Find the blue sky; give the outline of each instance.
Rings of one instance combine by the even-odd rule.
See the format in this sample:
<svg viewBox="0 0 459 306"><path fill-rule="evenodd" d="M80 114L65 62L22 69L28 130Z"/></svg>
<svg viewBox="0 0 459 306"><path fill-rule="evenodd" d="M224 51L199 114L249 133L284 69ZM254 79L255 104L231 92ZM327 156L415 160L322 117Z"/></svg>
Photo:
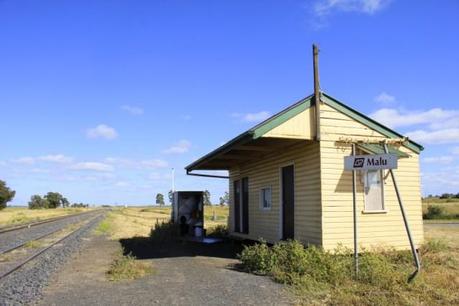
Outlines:
<svg viewBox="0 0 459 306"><path fill-rule="evenodd" d="M0 177L18 192L12 204L25 204L32 195L58 190L73 202L133 204L151 204L157 192L167 193L171 185L171 167L176 168L176 189L210 189L215 202L228 186L225 180L186 177L183 167L265 118L312 92L311 43L320 44L321 87L324 91L420 142L426 147L421 160L423 193L459 192L459 39L459 1L438 1L332 0L297 1L38 1L2 0L0 4L0 92L2 143L0 154Z"/></svg>

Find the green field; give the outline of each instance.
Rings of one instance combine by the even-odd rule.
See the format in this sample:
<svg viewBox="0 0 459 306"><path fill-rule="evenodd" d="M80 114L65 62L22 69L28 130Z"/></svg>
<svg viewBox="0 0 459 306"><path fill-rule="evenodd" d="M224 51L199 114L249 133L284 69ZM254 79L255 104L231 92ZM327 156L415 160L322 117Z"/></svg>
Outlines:
<svg viewBox="0 0 459 306"><path fill-rule="evenodd" d="M422 202L423 211L424 219L436 219L440 220L442 219L446 220L451 219L459 219L459 199L451 199L429 198L425 198ZM425 216L428 216L429 208L432 210L432 207L438 208L440 212L438 216L434 216L430 218Z"/></svg>

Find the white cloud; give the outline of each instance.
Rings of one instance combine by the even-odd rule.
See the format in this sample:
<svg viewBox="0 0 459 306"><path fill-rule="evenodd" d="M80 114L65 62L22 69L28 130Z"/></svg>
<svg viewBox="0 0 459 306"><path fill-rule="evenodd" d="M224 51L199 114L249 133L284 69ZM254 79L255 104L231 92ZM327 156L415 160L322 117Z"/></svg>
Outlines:
<svg viewBox="0 0 459 306"><path fill-rule="evenodd" d="M157 181L160 180L171 180L172 176L170 173L162 174L157 172L153 172L148 175L148 179Z"/></svg>
<svg viewBox="0 0 459 306"><path fill-rule="evenodd" d="M32 157L20 157L22 158L15 159L12 161L19 164L23 164L30 165L35 163L36 161L36 159Z"/></svg>
<svg viewBox="0 0 459 306"><path fill-rule="evenodd" d="M165 168L169 165L167 161L159 159L137 160L133 159L117 157L108 157L104 159L104 162L108 164L115 165L118 167L122 167L138 169L142 169L147 168L152 169L161 168Z"/></svg>
<svg viewBox="0 0 459 306"><path fill-rule="evenodd" d="M41 161L45 162L58 163L64 164L65 163L70 163L74 160L72 159L74 158L66 156L62 154L58 154L54 155L47 155L35 157L23 157L16 159L12 161L19 164L30 165L34 164L37 162Z"/></svg>
<svg viewBox="0 0 459 306"><path fill-rule="evenodd" d="M73 170L84 170L100 172L110 172L114 170L113 166L108 164L97 162L82 162L74 164L70 168Z"/></svg>
<svg viewBox="0 0 459 306"><path fill-rule="evenodd" d="M449 164L453 162L454 161L454 157L452 156L438 156L434 157L426 157L421 160L425 163L444 164Z"/></svg>
<svg viewBox="0 0 459 306"><path fill-rule="evenodd" d="M123 110L127 112L132 115L142 115L144 114L144 110L142 108L135 106L128 105L124 105L120 108Z"/></svg>
<svg viewBox="0 0 459 306"><path fill-rule="evenodd" d="M49 162L58 163L70 163L74 160L72 159L74 158L66 156L62 154L58 154L54 155L47 155L38 157L38 160Z"/></svg>
<svg viewBox="0 0 459 306"><path fill-rule="evenodd" d="M422 130L418 130L406 133L406 137L407 136L414 141L426 144L442 144L455 143L459 143L459 127L454 129L446 129L431 131Z"/></svg>
<svg viewBox="0 0 459 306"><path fill-rule="evenodd" d="M230 116L241 119L243 122L254 123L260 122L269 118L272 115L267 111L259 111L261 112L253 113L247 113L243 114L239 113L234 113Z"/></svg>
<svg viewBox="0 0 459 306"><path fill-rule="evenodd" d="M154 168L164 168L168 167L168 162L163 160L157 159L153 159L151 160L145 160L141 161L141 165L145 167L156 169Z"/></svg>
<svg viewBox="0 0 459 306"><path fill-rule="evenodd" d="M379 95L374 98L375 101L381 103L385 104L389 104L395 102L395 97L385 92L381 92Z"/></svg>
<svg viewBox="0 0 459 306"><path fill-rule="evenodd" d="M458 155L459 155L459 147L456 147L452 149L452 153Z"/></svg>
<svg viewBox="0 0 459 306"><path fill-rule="evenodd" d="M454 188L455 191L458 186L459 188L459 171L456 170L456 172L446 171L442 171L430 173L422 173L422 182L423 186L429 186L430 188L434 187L436 190L440 190L435 193L440 193L447 192L447 188Z"/></svg>
<svg viewBox="0 0 459 306"><path fill-rule="evenodd" d="M431 128L436 129L445 127L445 123L450 121L457 122L459 121L459 110L444 110L440 108L436 108L426 111L405 111L389 108L382 108L369 115L375 120L393 128L423 124L429 124Z"/></svg>
<svg viewBox="0 0 459 306"><path fill-rule="evenodd" d="M86 133L87 137L93 139L102 138L110 140L117 138L118 135L115 129L111 127L104 124L101 124L94 128L87 129Z"/></svg>
<svg viewBox="0 0 459 306"><path fill-rule="evenodd" d="M48 169L36 168L34 168L30 170L31 173L35 173L39 174L50 173L50 170Z"/></svg>
<svg viewBox="0 0 459 306"><path fill-rule="evenodd" d="M381 10L387 6L392 0L320 0L315 3L314 7L314 11L317 16L323 16L328 15L335 12L356 12L371 15Z"/></svg>
<svg viewBox="0 0 459 306"><path fill-rule="evenodd" d="M180 140L180 141L167 149L163 151L163 153L170 154L182 154L188 152L191 146L191 142L187 140Z"/></svg>
<svg viewBox="0 0 459 306"><path fill-rule="evenodd" d="M115 187L126 187L130 186L130 183L125 181L119 181L115 183Z"/></svg>

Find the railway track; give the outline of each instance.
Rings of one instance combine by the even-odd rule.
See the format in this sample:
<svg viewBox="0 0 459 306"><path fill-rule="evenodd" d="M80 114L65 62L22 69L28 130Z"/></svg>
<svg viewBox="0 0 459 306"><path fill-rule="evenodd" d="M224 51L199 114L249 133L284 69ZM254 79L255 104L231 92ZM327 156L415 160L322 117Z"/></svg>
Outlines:
<svg viewBox="0 0 459 306"><path fill-rule="evenodd" d="M27 242L21 241L21 246L11 247L7 249L2 249L0 256L0 305L19 304L28 304L40 297L42 288L47 282L50 275L58 270L60 265L64 263L67 257L72 255L78 250L82 242L90 232L102 219L106 211L98 211L93 213L89 218L83 220L79 219L73 220L65 225L60 226L59 231L55 228L50 232L41 234L41 239L47 241L39 241L44 244L37 249L26 247L22 248ZM27 241L39 240L36 236Z"/></svg>
<svg viewBox="0 0 459 306"><path fill-rule="evenodd" d="M0 280L18 269L33 259L67 238L79 230L83 226L97 218L104 213L103 212L97 211L92 211L79 214L56 218L52 220L46 220L46 222L34 223L32 227L26 225L0 232L0 239L5 239L1 236L8 234L9 238L14 238L14 232L22 231L27 237L27 232L33 231L35 226L52 223L53 222L58 222L63 223L46 231L38 235L30 235L28 239L23 237L16 241L10 241L10 244L5 246L0 247L0 255L4 255L23 247L32 241L38 241L56 234L65 230L69 226L81 224L78 228L65 235L65 236L43 248L24 259L19 261L19 263L14 264L12 268L9 268L5 271L0 271ZM81 220L81 217L89 215L93 215L89 221L85 222ZM61 221L70 221L69 223L64 223Z"/></svg>
<svg viewBox="0 0 459 306"><path fill-rule="evenodd" d="M70 223L76 223L83 220L89 216L99 214L99 209L94 211L88 212L81 214L76 214L63 217L55 218L52 220L47 220L43 222L20 226L13 229L11 228L0 233L0 254L19 248L28 242L28 241L40 239L55 233Z"/></svg>
<svg viewBox="0 0 459 306"><path fill-rule="evenodd" d="M80 230L82 226L87 225L87 223L85 223L81 226L55 241L51 243L47 246L43 248L29 256L13 264L14 265L6 270L7 271L0 272L0 281L7 276L12 273L18 270L23 266L42 254L51 248L58 244L62 242ZM23 246L28 242L24 242L19 246L11 248L8 250L4 251L0 254L6 254ZM59 229L43 236L38 239L44 238L63 230L64 229ZM97 218L101 215L97 215L87 222L89 223ZM32 241L38 240L37 238ZM33 240L28 240L31 241Z"/></svg>

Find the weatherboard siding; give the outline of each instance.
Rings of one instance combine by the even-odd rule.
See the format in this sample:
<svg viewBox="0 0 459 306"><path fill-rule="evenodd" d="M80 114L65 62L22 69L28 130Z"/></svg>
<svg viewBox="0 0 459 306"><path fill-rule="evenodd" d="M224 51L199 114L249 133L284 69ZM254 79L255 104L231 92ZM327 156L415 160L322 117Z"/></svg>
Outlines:
<svg viewBox="0 0 459 306"><path fill-rule="evenodd" d="M313 122L313 118L314 112L312 108L308 108L276 127L264 134L263 137L287 138L302 139L313 139L313 133L311 125L311 122Z"/></svg>
<svg viewBox="0 0 459 306"><path fill-rule="evenodd" d="M319 163L320 159L318 143L304 141L289 147L281 151L270 154L260 160L230 170L229 188L230 192L230 215L228 223L231 233L235 236L256 240L263 239L269 242L277 242L280 238L281 213L280 172L281 167L293 163L295 168L295 238L306 244L315 244L320 245L322 240L321 233L320 175ZM234 207L233 188L233 182L247 176L249 180L249 235L234 233L233 212ZM260 205L260 190L266 187L272 187L272 210L261 210Z"/></svg>
<svg viewBox="0 0 459 306"><path fill-rule="evenodd" d="M339 141L348 138L363 140L381 140L386 138L381 134L352 119L346 115L337 111L324 103L321 109L321 132L320 153L321 169L322 227L323 247L330 250L341 244L348 247L353 246L352 187L352 173L344 170L344 157L351 154L351 145ZM357 195L358 229L359 245L366 248L374 246L390 246L399 249L408 249L409 245L391 177L389 175L384 181L384 194L386 213L378 214L364 214L364 195L360 175L357 175ZM408 158L399 159L398 168L394 171L414 239L417 245L423 242L423 229L420 184L419 155L404 147L398 149L410 155Z"/></svg>

